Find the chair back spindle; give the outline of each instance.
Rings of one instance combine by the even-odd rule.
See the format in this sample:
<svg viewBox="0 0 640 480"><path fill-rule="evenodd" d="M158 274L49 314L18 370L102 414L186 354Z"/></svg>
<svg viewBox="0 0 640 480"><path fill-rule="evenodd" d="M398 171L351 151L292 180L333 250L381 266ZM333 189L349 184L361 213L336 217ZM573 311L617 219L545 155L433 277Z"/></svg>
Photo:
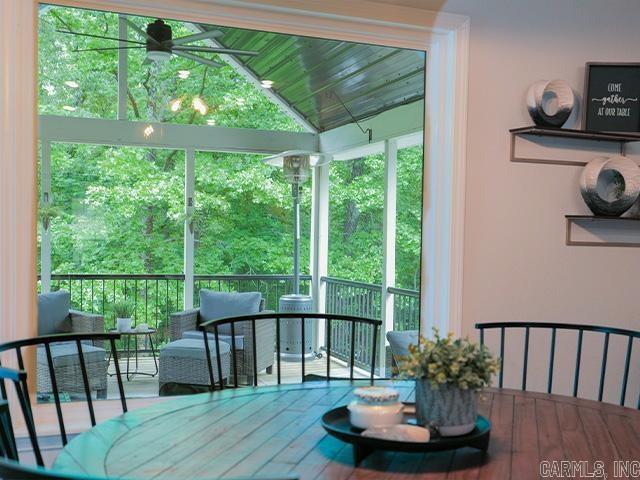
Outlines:
<svg viewBox="0 0 640 480"><path fill-rule="evenodd" d="M553 393L557 335L557 331L577 331L576 352L572 392L573 397L578 397L583 351L584 332L591 332L603 335L602 348L602 354L600 358L600 372L597 390L597 400L602 402L607 381L606 375L609 362L609 347L612 336L622 337L626 339L623 374L620 383L620 390L619 405L624 406L626 401L628 390L628 383L631 367L631 361L635 338L640 340L640 332L631 330L604 326L541 322L493 322L475 324L480 333L480 344L485 345L485 331L498 329L500 333L499 343L500 357L499 388L504 387L505 344L506 330L524 330L523 361L523 367L521 379L521 389L526 390L528 383L529 351L530 345L530 333L532 329L545 330L550 330L549 365L547 375L547 393ZM636 408L640 409L640 394Z"/></svg>
<svg viewBox="0 0 640 480"><path fill-rule="evenodd" d="M602 399L604 388L606 368L608 356L609 343L609 339L610 333L608 332L604 336L603 353L601 363L601 370L599 386L598 395L598 401L602 401Z"/></svg>
<svg viewBox="0 0 640 480"><path fill-rule="evenodd" d="M576 354L576 361L574 379L573 396L577 397L579 382L580 369L581 365L581 361L583 338L583 330L579 330L578 335L578 340Z"/></svg>
<svg viewBox="0 0 640 480"><path fill-rule="evenodd" d="M551 334L551 341L549 357L548 382L547 393L551 393L552 390L555 361L555 353L556 335L557 329L554 327Z"/></svg>

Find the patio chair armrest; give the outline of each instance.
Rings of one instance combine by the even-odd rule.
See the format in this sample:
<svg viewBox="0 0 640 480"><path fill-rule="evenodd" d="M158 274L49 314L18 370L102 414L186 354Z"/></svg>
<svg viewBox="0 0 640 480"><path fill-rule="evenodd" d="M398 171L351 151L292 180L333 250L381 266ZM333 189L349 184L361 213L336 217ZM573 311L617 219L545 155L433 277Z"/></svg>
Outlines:
<svg viewBox="0 0 640 480"><path fill-rule="evenodd" d="M104 317L103 315L84 312L74 310L70 310L69 313L71 320L71 327L72 333L104 333Z"/></svg>
<svg viewBox="0 0 640 480"><path fill-rule="evenodd" d="M172 313L170 316L169 329L169 337L170 341L173 341L181 339L184 332L188 331L197 330L199 314L199 309L184 310L186 311Z"/></svg>
<svg viewBox="0 0 640 480"><path fill-rule="evenodd" d="M264 319L255 322L256 326L256 336L257 362L258 372L262 371L274 363L274 357L276 334L275 317L271 321ZM253 347L252 340L253 330L251 321L247 321L238 323L241 327L241 335L244 335L245 341L245 345L246 359L249 370L253 370ZM262 311L258 313L276 313L273 311Z"/></svg>
<svg viewBox="0 0 640 480"><path fill-rule="evenodd" d="M105 333L104 319L103 315L84 312L74 310L70 310L69 315L71 319L71 333ZM86 343L92 344L97 347L104 348L104 342L101 340L91 342L87 341Z"/></svg>

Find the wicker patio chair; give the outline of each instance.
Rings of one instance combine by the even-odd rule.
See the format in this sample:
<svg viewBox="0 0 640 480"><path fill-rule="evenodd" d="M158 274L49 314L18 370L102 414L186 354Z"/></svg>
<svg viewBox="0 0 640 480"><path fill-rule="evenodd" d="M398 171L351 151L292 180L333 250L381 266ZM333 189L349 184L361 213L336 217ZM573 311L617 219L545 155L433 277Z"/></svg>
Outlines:
<svg viewBox="0 0 640 480"><path fill-rule="evenodd" d="M169 331L169 337L172 342L181 339L202 339L202 332L198 331L198 326L203 322L211 319L255 313L276 313L264 309L265 303L259 292L228 293L211 291L202 289L200 293L201 308L193 309L175 313L170 316ZM220 340L230 345L235 336L236 350L235 360L238 375L245 377L248 384L253 384L253 347L251 322L240 322L233 326L233 332L230 324L220 329L219 335ZM256 330L256 361L258 373L266 370L269 375L272 371L274 362L275 340L275 322L260 322ZM212 342L215 336L211 332L208 336Z"/></svg>
<svg viewBox="0 0 640 480"><path fill-rule="evenodd" d="M58 291L38 295L38 335L45 335L68 333L104 333L104 316L76 311L70 309L70 293L65 291ZM84 386L79 358L75 345L67 342L51 344L51 351L57 383L58 391L74 394L84 394ZM85 341L82 348L89 379L90 391L96 392L97 398L106 398L107 392L107 359L103 341ZM48 368L46 353L44 347L37 347L37 388L38 394L48 394L54 392Z"/></svg>

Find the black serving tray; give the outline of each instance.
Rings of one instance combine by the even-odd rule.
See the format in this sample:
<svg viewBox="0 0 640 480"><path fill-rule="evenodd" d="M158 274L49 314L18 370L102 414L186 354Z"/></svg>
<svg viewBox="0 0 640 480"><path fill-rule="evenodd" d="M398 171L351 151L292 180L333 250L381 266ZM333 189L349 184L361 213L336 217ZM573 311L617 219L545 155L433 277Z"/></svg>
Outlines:
<svg viewBox="0 0 640 480"><path fill-rule="evenodd" d="M361 436L363 430L352 426L349 420L349 412L346 406L341 406L325 413L322 418L322 425L329 434L343 441L353 445L354 464L358 464L374 450L382 450L406 452L427 452L449 450L464 447L471 447L486 451L489 444L491 425L490 421L484 416L478 416L475 429L467 435L452 437L442 437L432 431L430 442L407 442L388 440ZM415 423L415 415L406 413L403 423ZM414 403L404 403L408 406Z"/></svg>

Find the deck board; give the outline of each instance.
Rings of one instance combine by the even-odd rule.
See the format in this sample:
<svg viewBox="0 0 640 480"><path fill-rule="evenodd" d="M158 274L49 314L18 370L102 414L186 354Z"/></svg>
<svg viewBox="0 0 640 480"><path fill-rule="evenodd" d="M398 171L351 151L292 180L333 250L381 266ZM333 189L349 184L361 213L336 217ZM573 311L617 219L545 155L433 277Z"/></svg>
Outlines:
<svg viewBox="0 0 640 480"><path fill-rule="evenodd" d="M135 376L131 381L127 381L122 375L126 398L145 398L158 396L159 383L158 376L152 377L140 375ZM301 383L301 362L289 362L281 361L281 383L286 384ZM326 358L305 360L305 373L326 376ZM331 377L349 378L349 368L339 361L331 358ZM258 386L277 385L276 369L274 364L273 374L267 374L263 372L258 375ZM108 377L107 399L119 399L116 377ZM139 370L151 373L156 369L151 356L139 358ZM367 373L359 369L354 369L354 378L368 378ZM120 359L120 365L121 373L125 371L126 359ZM110 364L109 373L114 373L114 366Z"/></svg>

